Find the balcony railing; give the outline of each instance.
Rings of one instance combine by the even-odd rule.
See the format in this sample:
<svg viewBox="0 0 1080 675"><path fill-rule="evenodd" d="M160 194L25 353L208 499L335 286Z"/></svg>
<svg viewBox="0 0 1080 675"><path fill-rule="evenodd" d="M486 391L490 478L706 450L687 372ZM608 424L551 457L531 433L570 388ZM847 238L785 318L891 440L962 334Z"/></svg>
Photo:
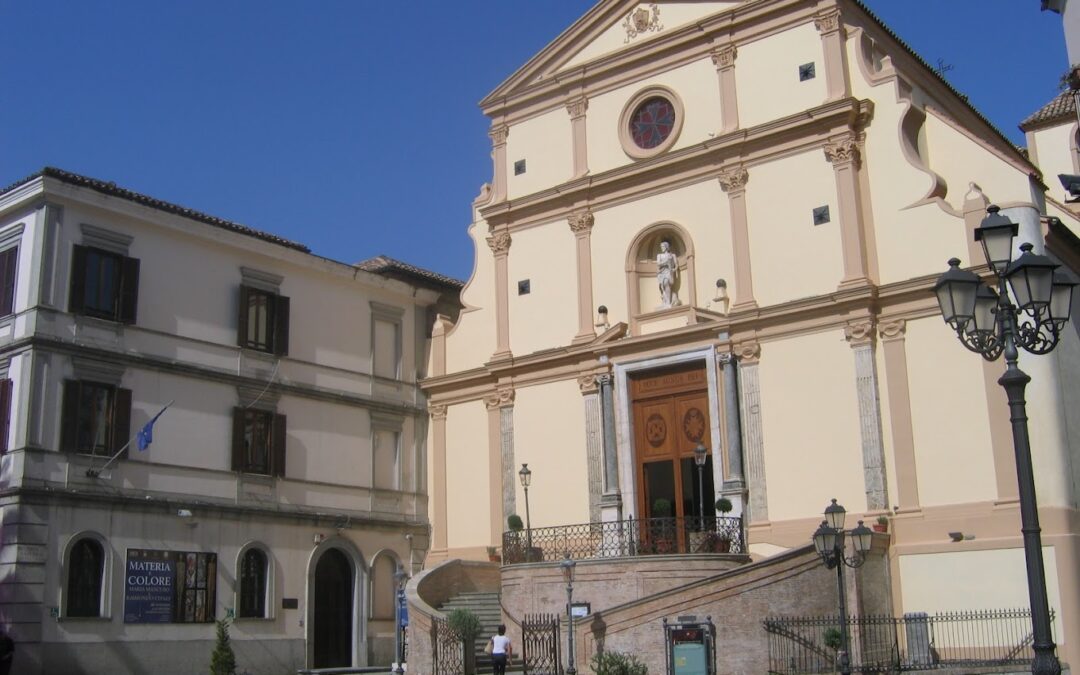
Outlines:
<svg viewBox="0 0 1080 675"><path fill-rule="evenodd" d="M1029 665L1033 657L1031 615L1028 609L986 610L938 614L912 613L900 618L885 616L856 616L849 619L852 671L862 673L888 673L958 668L981 668ZM765 620L764 627L769 639L769 674L796 675L834 672L841 639L838 616L816 617L773 617Z"/></svg>
<svg viewBox="0 0 1080 675"><path fill-rule="evenodd" d="M724 554L742 554L746 553L741 517L668 517L591 523L503 532L503 564L562 560L565 554L577 560L611 557L705 553Z"/></svg>

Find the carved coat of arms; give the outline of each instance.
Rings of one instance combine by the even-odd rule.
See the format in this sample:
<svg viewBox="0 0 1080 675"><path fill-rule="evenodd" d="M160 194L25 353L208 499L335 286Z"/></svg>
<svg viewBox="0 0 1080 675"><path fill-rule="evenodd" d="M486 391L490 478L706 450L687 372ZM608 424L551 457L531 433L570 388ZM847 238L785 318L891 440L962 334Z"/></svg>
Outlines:
<svg viewBox="0 0 1080 675"><path fill-rule="evenodd" d="M627 35L625 43L629 43L631 40L639 35L649 32L655 32L664 28L660 22L659 6L655 3L651 3L647 6L641 5L631 12L624 21L623 26L626 31Z"/></svg>

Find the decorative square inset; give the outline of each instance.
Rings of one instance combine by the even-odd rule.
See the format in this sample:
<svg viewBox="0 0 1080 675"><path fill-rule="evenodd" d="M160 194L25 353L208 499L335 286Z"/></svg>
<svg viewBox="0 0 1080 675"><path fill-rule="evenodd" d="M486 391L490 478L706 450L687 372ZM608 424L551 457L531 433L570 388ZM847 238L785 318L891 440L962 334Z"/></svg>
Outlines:
<svg viewBox="0 0 1080 675"><path fill-rule="evenodd" d="M799 75L799 79L801 82L813 79L816 77L816 71L814 62L799 65L798 71Z"/></svg>
<svg viewBox="0 0 1080 675"><path fill-rule="evenodd" d="M526 173L526 159L522 159L514 162L514 175L520 175Z"/></svg>
<svg viewBox="0 0 1080 675"><path fill-rule="evenodd" d="M530 294L531 290L529 278L518 282L518 295L525 295Z"/></svg>
<svg viewBox="0 0 1080 675"><path fill-rule="evenodd" d="M831 219L829 205L813 208L812 214L813 224L818 225L829 223Z"/></svg>

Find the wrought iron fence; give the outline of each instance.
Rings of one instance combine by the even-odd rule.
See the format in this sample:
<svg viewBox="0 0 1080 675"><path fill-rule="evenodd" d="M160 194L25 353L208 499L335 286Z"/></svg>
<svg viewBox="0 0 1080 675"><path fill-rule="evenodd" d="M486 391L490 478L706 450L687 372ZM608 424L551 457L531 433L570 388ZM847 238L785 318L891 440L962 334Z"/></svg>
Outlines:
<svg viewBox="0 0 1080 675"><path fill-rule="evenodd" d="M464 656L463 643L451 629L447 620L439 617L432 617L431 635L433 670L433 675L462 675L464 671Z"/></svg>
<svg viewBox="0 0 1080 675"><path fill-rule="evenodd" d="M936 614L912 613L900 618L885 616L854 617L849 619L850 659L853 673L884 673L966 667L1025 666L1033 659L1031 614L1028 609L975 611ZM834 616L819 617L772 617L764 621L769 643L769 674L834 673L840 642L839 618Z"/></svg>
<svg viewBox="0 0 1080 675"><path fill-rule="evenodd" d="M503 532L503 564L562 560L566 553L573 559L583 559L643 555L659 555L697 553L746 553L741 517L668 517L591 523Z"/></svg>
<svg viewBox="0 0 1080 675"><path fill-rule="evenodd" d="M527 614L521 623L522 631L522 653L524 675L562 675L560 652L560 616L555 614Z"/></svg>

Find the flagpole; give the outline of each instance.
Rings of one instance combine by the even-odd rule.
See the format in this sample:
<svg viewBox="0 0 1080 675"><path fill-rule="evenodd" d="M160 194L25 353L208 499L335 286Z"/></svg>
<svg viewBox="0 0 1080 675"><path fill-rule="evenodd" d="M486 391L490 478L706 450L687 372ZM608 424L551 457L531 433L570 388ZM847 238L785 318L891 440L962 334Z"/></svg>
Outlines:
<svg viewBox="0 0 1080 675"><path fill-rule="evenodd" d="M116 452L100 469L95 470L92 466L86 470L86 476L93 478L97 477L105 470L124 452L130 447L131 443L138 435L142 429L134 435L130 437L123 447ZM165 405L151 420L155 420L169 407L175 402L175 398Z"/></svg>

